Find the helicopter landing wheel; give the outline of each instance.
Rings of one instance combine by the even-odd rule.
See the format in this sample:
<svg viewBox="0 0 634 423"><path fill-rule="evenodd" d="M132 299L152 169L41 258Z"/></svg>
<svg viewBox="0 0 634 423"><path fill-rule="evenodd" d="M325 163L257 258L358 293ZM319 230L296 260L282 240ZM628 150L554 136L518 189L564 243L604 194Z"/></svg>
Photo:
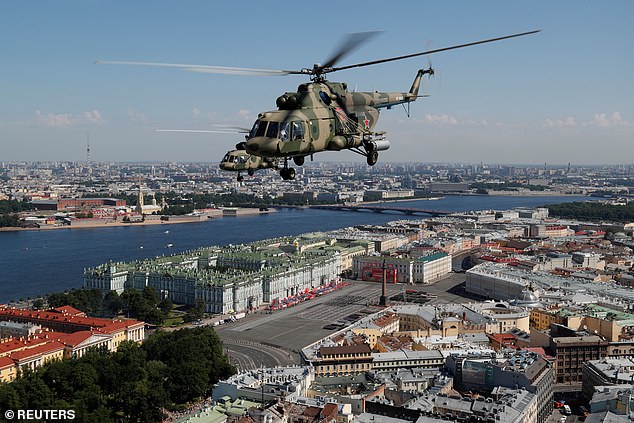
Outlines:
<svg viewBox="0 0 634 423"><path fill-rule="evenodd" d="M247 173L248 173L249 176L253 176L254 174L254 170L252 169L248 169Z"/></svg>
<svg viewBox="0 0 634 423"><path fill-rule="evenodd" d="M303 156L295 156L297 157L293 157L293 159L294 163L298 166L302 166L303 165L305 160Z"/></svg>
<svg viewBox="0 0 634 423"><path fill-rule="evenodd" d="M238 175L237 180L237 182L243 182L244 178L242 175Z"/></svg>
<svg viewBox="0 0 634 423"><path fill-rule="evenodd" d="M369 151L367 154L367 163L369 166L373 166L377 163L378 159L378 152L376 151Z"/></svg>
<svg viewBox="0 0 634 423"><path fill-rule="evenodd" d="M296 171L292 168L282 168L280 171L280 176L281 176L283 180L291 180L295 179Z"/></svg>

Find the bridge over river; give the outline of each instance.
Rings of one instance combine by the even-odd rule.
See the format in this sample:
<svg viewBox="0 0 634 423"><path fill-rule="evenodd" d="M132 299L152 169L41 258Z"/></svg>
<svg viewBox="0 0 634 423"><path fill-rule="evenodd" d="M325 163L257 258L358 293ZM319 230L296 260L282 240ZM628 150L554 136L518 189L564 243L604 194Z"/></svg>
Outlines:
<svg viewBox="0 0 634 423"><path fill-rule="evenodd" d="M399 212L407 215L424 214L434 216L442 216L451 214L455 212L439 210L406 207L402 207L385 204L386 205L379 204L352 204L348 205L314 205L309 207L313 209L348 211L371 211L376 213L391 212Z"/></svg>

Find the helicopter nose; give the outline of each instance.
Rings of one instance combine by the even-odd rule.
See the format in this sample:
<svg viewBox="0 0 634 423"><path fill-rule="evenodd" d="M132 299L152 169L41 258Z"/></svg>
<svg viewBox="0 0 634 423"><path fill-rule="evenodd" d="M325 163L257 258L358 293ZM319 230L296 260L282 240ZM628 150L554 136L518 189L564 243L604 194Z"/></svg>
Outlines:
<svg viewBox="0 0 634 423"><path fill-rule="evenodd" d="M259 143L254 141L247 141L245 145L245 149L248 153L255 154L259 149Z"/></svg>
<svg viewBox="0 0 634 423"><path fill-rule="evenodd" d="M258 155L274 155L279 153L279 140L271 138L262 138L255 140L249 140L246 144L245 148L248 153Z"/></svg>

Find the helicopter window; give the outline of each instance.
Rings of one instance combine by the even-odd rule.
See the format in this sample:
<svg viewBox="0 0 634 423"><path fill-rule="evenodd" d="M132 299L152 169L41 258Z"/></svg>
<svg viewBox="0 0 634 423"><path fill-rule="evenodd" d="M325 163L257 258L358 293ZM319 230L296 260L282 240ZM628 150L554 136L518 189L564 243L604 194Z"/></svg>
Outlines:
<svg viewBox="0 0 634 423"><path fill-rule="evenodd" d="M268 123L268 128L266 132L266 137L272 138L276 138L278 137L279 127L279 122L272 121Z"/></svg>
<svg viewBox="0 0 634 423"><path fill-rule="evenodd" d="M266 132L267 122L259 121L256 122L257 127L254 126L254 131L252 130L254 138L255 137L259 137L264 136Z"/></svg>
<svg viewBox="0 0 634 423"><path fill-rule="evenodd" d="M222 160L222 162L228 162L230 158L230 155L228 154L226 154Z"/></svg>
<svg viewBox="0 0 634 423"><path fill-rule="evenodd" d="M280 128L279 137L281 141L288 141L290 132L289 123L287 122L283 122L280 124Z"/></svg>
<svg viewBox="0 0 634 423"><path fill-rule="evenodd" d="M247 162L247 158L244 156L237 156L237 163L242 164L246 163Z"/></svg>
<svg viewBox="0 0 634 423"><path fill-rule="evenodd" d="M292 140L302 140L304 137L305 130L304 129L304 125L300 122L292 122Z"/></svg>
<svg viewBox="0 0 634 423"><path fill-rule="evenodd" d="M259 127L260 121L259 119L255 121L253 126L250 132L249 133L249 138L255 137L258 129Z"/></svg>
<svg viewBox="0 0 634 423"><path fill-rule="evenodd" d="M326 105L330 105L331 104L331 100L328 94L323 91L321 91L320 90L319 95L321 99Z"/></svg>

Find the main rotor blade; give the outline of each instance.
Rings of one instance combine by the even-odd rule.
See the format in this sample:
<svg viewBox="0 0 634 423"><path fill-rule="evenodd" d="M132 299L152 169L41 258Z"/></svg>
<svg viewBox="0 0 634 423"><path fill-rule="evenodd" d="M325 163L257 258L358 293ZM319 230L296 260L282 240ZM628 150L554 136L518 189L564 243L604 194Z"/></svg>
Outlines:
<svg viewBox="0 0 634 423"><path fill-rule="evenodd" d="M334 54L329 57L324 64L320 65L324 68L329 68L333 66L342 58L347 55L362 44L366 42L378 34L380 31L371 31L367 32L352 33L348 34Z"/></svg>
<svg viewBox="0 0 634 423"><path fill-rule="evenodd" d="M206 133L229 134L235 134L236 132L243 133L241 132L247 133L250 131L232 131L224 130L226 131L218 130L204 130L182 129L155 129L156 132L170 132L193 133Z"/></svg>
<svg viewBox="0 0 634 423"><path fill-rule="evenodd" d="M481 44L512 38L533 34L540 32L542 30L534 30L527 32L521 33L494 38L443 48L436 49L395 57L383 59L356 64L333 68L324 70L325 73L348 69L352 68L372 65L409 58L435 53L445 51L471 46Z"/></svg>
<svg viewBox="0 0 634 423"><path fill-rule="evenodd" d="M104 61L96 60L95 64L133 65L177 68L189 71L203 73L227 74L238 75L251 75L274 76L283 76L291 74L301 74L306 73L301 71L283 70L260 69L254 68L228 67L221 66L199 65L149 62L129 61Z"/></svg>

